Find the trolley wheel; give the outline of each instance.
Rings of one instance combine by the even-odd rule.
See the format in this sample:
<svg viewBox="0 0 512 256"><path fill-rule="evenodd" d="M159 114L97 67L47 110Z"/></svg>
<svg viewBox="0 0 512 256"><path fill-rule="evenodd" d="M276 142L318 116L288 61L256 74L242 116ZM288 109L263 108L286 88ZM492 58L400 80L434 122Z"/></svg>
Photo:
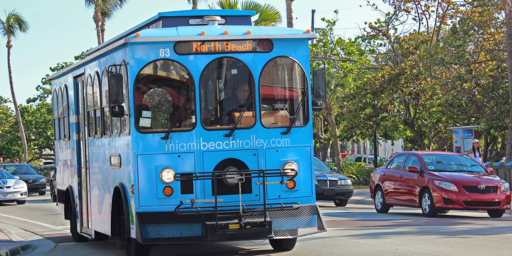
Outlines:
<svg viewBox="0 0 512 256"><path fill-rule="evenodd" d="M119 239L119 243L120 247L124 248L125 254L127 256L148 256L150 253L151 246L147 245L144 245L140 243L135 239L131 237L130 233L130 229L125 228L130 226L129 221L129 217L125 212L125 208L123 204L122 200L118 200L117 202L118 208L118 215Z"/></svg>
<svg viewBox="0 0 512 256"><path fill-rule="evenodd" d="M71 234L74 242L83 242L88 241L88 238L84 236L83 236L78 232L77 225L77 210L75 206L73 205L71 205L70 210L71 210L70 229Z"/></svg>
<svg viewBox="0 0 512 256"><path fill-rule="evenodd" d="M269 239L270 244L275 251L291 251L295 247L297 240L297 238L290 238L286 239Z"/></svg>

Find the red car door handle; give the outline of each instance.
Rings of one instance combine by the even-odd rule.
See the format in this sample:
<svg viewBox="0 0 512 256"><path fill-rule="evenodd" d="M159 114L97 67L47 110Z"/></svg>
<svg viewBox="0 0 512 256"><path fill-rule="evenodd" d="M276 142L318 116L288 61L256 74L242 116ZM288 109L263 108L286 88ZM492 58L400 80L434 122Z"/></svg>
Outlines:
<svg viewBox="0 0 512 256"><path fill-rule="evenodd" d="M399 175L400 180L402 178L404 177L401 175Z"/></svg>

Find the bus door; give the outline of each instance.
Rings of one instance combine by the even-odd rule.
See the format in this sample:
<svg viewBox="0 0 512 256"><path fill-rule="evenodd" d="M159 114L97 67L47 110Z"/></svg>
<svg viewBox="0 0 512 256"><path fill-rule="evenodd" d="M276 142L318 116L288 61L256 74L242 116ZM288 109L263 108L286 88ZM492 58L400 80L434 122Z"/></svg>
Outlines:
<svg viewBox="0 0 512 256"><path fill-rule="evenodd" d="M87 134L88 124L86 118L86 94L87 87L83 75L75 78L75 91L79 92L78 99L78 105L77 109L78 115L78 125L77 156L78 161L77 166L79 167L78 176L79 209L80 223L80 233L86 233L92 236L91 225L91 221L89 201L89 192L90 188L89 181L88 147L88 139Z"/></svg>

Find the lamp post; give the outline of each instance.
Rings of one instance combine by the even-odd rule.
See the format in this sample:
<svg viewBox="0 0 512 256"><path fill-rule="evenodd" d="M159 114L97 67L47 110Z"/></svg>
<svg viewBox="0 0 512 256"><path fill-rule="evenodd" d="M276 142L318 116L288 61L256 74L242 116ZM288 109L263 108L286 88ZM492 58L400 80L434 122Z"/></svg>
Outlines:
<svg viewBox="0 0 512 256"><path fill-rule="evenodd" d="M378 118L378 114L376 111L376 104L374 101L373 106L373 111L375 115L374 128L374 168L377 168L378 163L378 159L377 154L378 154L377 141L377 132Z"/></svg>

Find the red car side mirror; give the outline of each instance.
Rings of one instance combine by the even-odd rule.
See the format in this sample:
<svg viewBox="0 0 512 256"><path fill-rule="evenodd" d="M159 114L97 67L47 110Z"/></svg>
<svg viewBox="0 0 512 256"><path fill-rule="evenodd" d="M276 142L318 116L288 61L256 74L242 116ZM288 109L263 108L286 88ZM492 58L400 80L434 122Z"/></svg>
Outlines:
<svg viewBox="0 0 512 256"><path fill-rule="evenodd" d="M488 173L494 173L493 168L488 168L486 169Z"/></svg>
<svg viewBox="0 0 512 256"><path fill-rule="evenodd" d="M418 167L416 166L409 166L408 168L408 172L414 173L418 173L420 172Z"/></svg>

